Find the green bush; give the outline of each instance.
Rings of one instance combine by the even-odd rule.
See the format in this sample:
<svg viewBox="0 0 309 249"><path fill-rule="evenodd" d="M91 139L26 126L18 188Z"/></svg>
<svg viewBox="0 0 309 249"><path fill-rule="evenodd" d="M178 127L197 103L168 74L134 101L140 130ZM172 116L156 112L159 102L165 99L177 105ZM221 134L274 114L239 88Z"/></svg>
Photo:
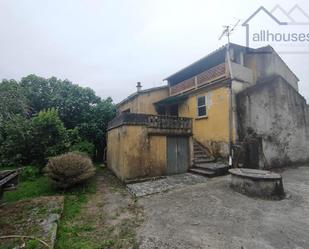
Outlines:
<svg viewBox="0 0 309 249"><path fill-rule="evenodd" d="M47 176L49 176L53 183L58 187L64 189L68 188L80 183L84 182L93 176L95 172L95 169L91 160L88 156L77 153L70 152L68 153L50 158L47 164L46 169Z"/></svg>
<svg viewBox="0 0 309 249"><path fill-rule="evenodd" d="M31 162L31 152L33 137L33 129L32 124L30 120L26 119L20 115L13 115L10 119L3 123L0 123L0 166L14 166L19 165L26 164Z"/></svg>
<svg viewBox="0 0 309 249"><path fill-rule="evenodd" d="M60 119L57 111L54 107L45 111L38 112L40 113L32 119L32 123L34 131L33 136L32 157L34 162L35 162L39 165L45 165L49 157L61 154L68 150L67 139L68 135L63 123Z"/></svg>
<svg viewBox="0 0 309 249"><path fill-rule="evenodd" d="M20 174L20 180L23 181L32 181L37 180L35 179L39 176L39 172L40 173L38 168L33 166L25 166L27 167L23 167L22 170Z"/></svg>
<svg viewBox="0 0 309 249"><path fill-rule="evenodd" d="M75 152L79 152L86 153L89 157L93 158L95 150L95 146L91 143L85 140L81 141L72 145L70 149L70 151Z"/></svg>

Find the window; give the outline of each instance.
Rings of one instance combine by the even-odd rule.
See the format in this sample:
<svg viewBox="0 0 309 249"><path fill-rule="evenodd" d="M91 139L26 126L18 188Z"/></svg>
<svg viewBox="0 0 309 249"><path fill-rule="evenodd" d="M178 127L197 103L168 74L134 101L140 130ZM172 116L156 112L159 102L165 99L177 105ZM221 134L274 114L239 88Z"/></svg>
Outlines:
<svg viewBox="0 0 309 249"><path fill-rule="evenodd" d="M197 99L197 116L200 117L205 117L207 115L206 102L206 96L198 96Z"/></svg>

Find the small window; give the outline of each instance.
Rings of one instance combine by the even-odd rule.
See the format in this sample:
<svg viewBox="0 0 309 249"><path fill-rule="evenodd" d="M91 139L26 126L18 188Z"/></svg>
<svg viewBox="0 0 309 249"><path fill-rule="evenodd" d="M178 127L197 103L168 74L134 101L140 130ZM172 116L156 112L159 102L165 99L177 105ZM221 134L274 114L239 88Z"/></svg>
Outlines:
<svg viewBox="0 0 309 249"><path fill-rule="evenodd" d="M197 98L197 111L198 117L203 117L207 115L206 102L206 97L204 96L200 96L198 97Z"/></svg>

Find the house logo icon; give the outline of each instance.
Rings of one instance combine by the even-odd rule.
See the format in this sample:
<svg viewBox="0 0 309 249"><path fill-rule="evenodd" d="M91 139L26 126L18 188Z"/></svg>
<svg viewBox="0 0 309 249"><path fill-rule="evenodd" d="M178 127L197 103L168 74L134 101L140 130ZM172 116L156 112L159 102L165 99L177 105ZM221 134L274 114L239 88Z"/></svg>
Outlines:
<svg viewBox="0 0 309 249"><path fill-rule="evenodd" d="M270 45L277 48L275 49L282 53L309 53L309 15L301 8L297 5L294 5L290 10L286 10L279 5L276 5L273 9L269 10L262 6L255 11L242 25L246 28L246 45L248 48L257 46Z"/></svg>

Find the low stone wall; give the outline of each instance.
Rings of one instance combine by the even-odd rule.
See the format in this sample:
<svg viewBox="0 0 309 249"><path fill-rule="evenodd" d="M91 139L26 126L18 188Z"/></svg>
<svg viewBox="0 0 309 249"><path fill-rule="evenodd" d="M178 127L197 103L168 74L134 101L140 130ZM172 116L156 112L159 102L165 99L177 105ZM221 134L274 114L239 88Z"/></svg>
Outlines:
<svg viewBox="0 0 309 249"><path fill-rule="evenodd" d="M262 149L260 157L265 160L259 162L260 168L275 168L309 161L309 109L305 99L289 84L280 76L274 76L241 92L237 96L238 130L240 141L243 141L248 135L248 130L253 131L256 135L262 139Z"/></svg>
<svg viewBox="0 0 309 249"><path fill-rule="evenodd" d="M282 181L282 177L278 174L267 171L262 170L246 169L240 169L235 168L228 171L231 173L231 179L230 186L237 191L246 195L255 197L280 199L284 197L284 190Z"/></svg>

